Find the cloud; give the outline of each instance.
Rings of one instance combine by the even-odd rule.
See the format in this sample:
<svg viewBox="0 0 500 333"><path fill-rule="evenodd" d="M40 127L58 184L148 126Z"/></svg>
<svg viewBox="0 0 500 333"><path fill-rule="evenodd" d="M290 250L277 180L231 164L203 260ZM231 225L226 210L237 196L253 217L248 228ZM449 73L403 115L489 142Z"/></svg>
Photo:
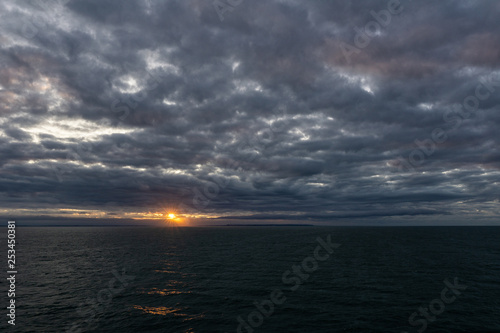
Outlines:
<svg viewBox="0 0 500 333"><path fill-rule="evenodd" d="M401 12L371 35L369 43L346 59L341 43L356 46L356 37L379 12L387 9L388 1L373 1L368 4L343 1L300 2L296 1L247 1L225 13L222 22L210 1L54 1L44 6L10 0L1 2L0 45L0 196L1 208L23 216L61 215L61 209L90 210L123 217L168 209L186 210L197 216L230 219L305 219L324 223L337 219L412 216L417 219L454 216L466 219L498 217L499 136L500 70L500 25L494 14L500 9L496 1L401 2ZM464 117L464 99L481 94L472 116ZM430 141L436 128L446 132L446 139L438 143Z"/></svg>

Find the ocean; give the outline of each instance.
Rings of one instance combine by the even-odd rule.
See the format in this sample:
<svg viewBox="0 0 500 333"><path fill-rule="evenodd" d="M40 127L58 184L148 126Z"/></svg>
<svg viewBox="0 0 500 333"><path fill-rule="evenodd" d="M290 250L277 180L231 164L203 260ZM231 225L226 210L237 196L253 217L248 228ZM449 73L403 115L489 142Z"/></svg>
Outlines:
<svg viewBox="0 0 500 333"><path fill-rule="evenodd" d="M500 227L205 227L201 228L87 227L17 227L16 326L7 325L6 312L7 300L3 301L0 332L247 332L410 332L500 332ZM6 295L7 285L2 277L2 294Z"/></svg>

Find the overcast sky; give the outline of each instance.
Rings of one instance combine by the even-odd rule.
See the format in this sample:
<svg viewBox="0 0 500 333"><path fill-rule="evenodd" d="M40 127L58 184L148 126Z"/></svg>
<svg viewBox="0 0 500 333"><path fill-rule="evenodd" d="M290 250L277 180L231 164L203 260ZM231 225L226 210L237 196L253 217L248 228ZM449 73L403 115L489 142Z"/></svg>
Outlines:
<svg viewBox="0 0 500 333"><path fill-rule="evenodd" d="M56 220L51 217L156 218L169 211L201 223L308 222L317 224L340 223L491 223L499 221L500 168L500 36L500 1L359 1L181 0L177 1L65 0L0 1L0 215L25 220Z"/></svg>

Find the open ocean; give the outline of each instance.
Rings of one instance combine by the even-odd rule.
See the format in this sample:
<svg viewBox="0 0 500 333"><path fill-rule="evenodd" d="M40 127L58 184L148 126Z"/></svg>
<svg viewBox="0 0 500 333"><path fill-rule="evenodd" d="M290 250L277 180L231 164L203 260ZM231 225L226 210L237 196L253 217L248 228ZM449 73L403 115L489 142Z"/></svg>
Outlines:
<svg viewBox="0 0 500 333"><path fill-rule="evenodd" d="M4 297L0 332L239 332L267 332L441 332L500 332L500 227L216 227L194 228L91 227L18 227L17 233L16 327L7 326L6 301ZM7 281L2 277L2 294L6 297ZM332 243L340 245L334 248L328 245L328 234ZM8 251L2 237L2 254Z"/></svg>

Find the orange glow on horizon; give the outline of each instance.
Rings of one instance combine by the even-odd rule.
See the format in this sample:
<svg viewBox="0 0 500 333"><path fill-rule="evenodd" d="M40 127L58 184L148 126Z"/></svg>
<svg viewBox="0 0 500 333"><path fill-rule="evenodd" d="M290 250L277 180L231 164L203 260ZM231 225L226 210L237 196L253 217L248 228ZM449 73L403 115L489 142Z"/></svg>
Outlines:
<svg viewBox="0 0 500 333"><path fill-rule="evenodd" d="M177 215L177 214L173 212L169 212L164 214L165 220L169 225L174 226L180 226L184 225L186 221L185 220L183 217Z"/></svg>

